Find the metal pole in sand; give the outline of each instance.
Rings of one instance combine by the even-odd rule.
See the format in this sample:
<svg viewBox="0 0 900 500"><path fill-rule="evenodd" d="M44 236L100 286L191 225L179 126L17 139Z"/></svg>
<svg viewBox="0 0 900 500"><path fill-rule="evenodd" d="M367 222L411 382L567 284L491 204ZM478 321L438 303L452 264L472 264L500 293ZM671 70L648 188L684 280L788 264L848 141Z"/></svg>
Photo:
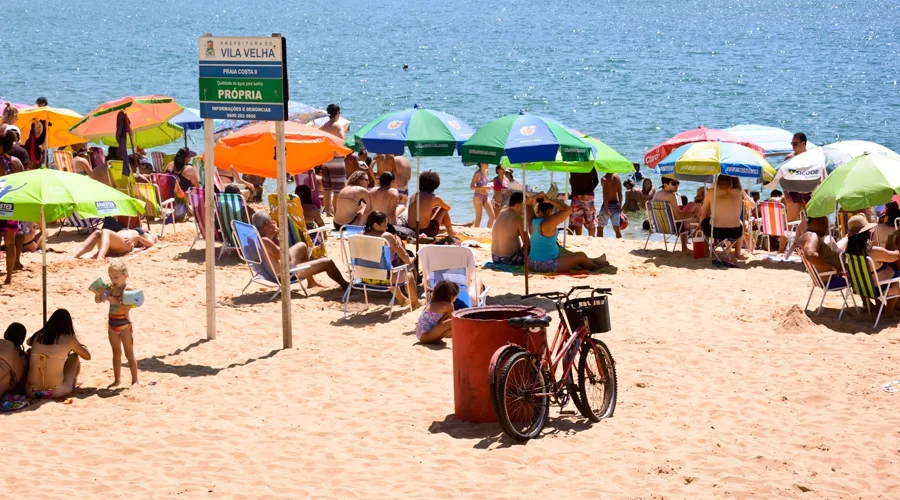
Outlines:
<svg viewBox="0 0 900 500"><path fill-rule="evenodd" d="M525 203L527 193L526 172L525 165L523 162L522 167L522 181L523 203L525 211L523 211L523 228L526 234L528 234L528 223L527 210L529 210L527 203ZM525 245L523 240L524 269L525 277L525 294L529 294L529 268L528 266L529 250Z"/></svg>
<svg viewBox="0 0 900 500"><path fill-rule="evenodd" d="M282 307L283 346L286 350L292 348L291 309L291 286L288 225L287 215L286 164L285 127L284 121L277 121L275 125L277 147L277 159L278 221L281 257L281 269L277 270L280 275Z"/></svg>
<svg viewBox="0 0 900 500"><path fill-rule="evenodd" d="M215 171L214 152L215 143L213 133L214 126L212 118L204 118L205 153L204 158L204 190L205 218L204 225L205 231L206 295L206 307L207 339L212 340L216 339L215 290L215 213L216 207L215 203L214 180Z"/></svg>
<svg viewBox="0 0 900 500"><path fill-rule="evenodd" d="M47 262L46 258L47 252L46 244L47 236L46 238L45 216L44 207L42 204L40 215L40 221L41 237L42 241L41 245L42 253L42 279L43 301L43 324L46 325L47 319Z"/></svg>
<svg viewBox="0 0 900 500"><path fill-rule="evenodd" d="M416 208L415 206L416 213L416 219L415 228L416 234L415 241L416 249L415 251L418 256L419 246L419 234L420 196L421 191L420 186L420 157L416 155Z"/></svg>

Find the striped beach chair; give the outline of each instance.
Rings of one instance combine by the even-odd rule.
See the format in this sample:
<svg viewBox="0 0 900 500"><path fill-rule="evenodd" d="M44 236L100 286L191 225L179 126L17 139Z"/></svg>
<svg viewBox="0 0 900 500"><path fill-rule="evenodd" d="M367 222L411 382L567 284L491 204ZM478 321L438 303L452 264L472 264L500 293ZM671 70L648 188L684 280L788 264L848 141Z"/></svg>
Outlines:
<svg viewBox="0 0 900 500"><path fill-rule="evenodd" d="M891 285L900 283L900 278L894 278L884 281L879 280L873 259L865 255L858 255L845 253L839 254L844 273L847 277L852 291L861 297L874 300L879 306L873 328L877 328L882 312L888 301L900 297L900 292L893 291ZM871 312L867 301L867 312Z"/></svg>
<svg viewBox="0 0 900 500"><path fill-rule="evenodd" d="M109 160L107 163L109 176L111 184L117 189L128 194L135 183L135 180L132 172L127 176L124 175L123 170L123 164L122 160Z"/></svg>
<svg viewBox="0 0 900 500"><path fill-rule="evenodd" d="M238 221L250 224L249 215L245 205L243 196L239 194L223 193L216 194L216 204L217 206L216 215L220 231L223 233L223 240L218 259L222 257L226 251L235 250L238 245L234 235L232 221Z"/></svg>
<svg viewBox="0 0 900 500"><path fill-rule="evenodd" d="M847 304L848 295L853 302L853 306L858 311L852 291L850 290L846 280L838 271L820 272L807 258L804 251L801 248L798 252L802 262L812 280L812 284L807 303L804 310L808 310L814 291L818 289L823 291L822 299L816 313L817 317L820 314L825 300L829 292L836 292L840 294L843 300L843 306L838 316L839 321L842 317L843 312Z"/></svg>
<svg viewBox="0 0 900 500"><path fill-rule="evenodd" d="M759 202L758 207L760 218L760 230L766 241L767 251L771 253L771 237L786 238L788 247L790 246L795 236L796 227L800 221L787 222L786 209L782 203L774 202Z"/></svg>
<svg viewBox="0 0 900 500"><path fill-rule="evenodd" d="M315 259L326 256L325 239L323 234L330 230L326 227L310 229L304 215L302 204L297 196L289 193L287 202L288 224L288 229L289 241L291 246L299 242L305 243L312 251L311 258ZM276 221L280 220L278 210L278 200L277 193L271 193L268 198L271 217Z"/></svg>
<svg viewBox="0 0 900 500"><path fill-rule="evenodd" d="M193 242L189 250L192 250L195 245L198 241L205 240L206 233L205 229L206 225L205 190L203 187L193 187L188 192L188 197L194 216L195 228L197 233ZM216 226L214 236L216 242L222 242L222 236L220 231Z"/></svg>
<svg viewBox="0 0 900 500"><path fill-rule="evenodd" d="M232 224L232 229L239 243L237 249L239 257L248 265L251 273L250 280L241 292L241 296L252 283L278 289L270 300L273 300L282 293L282 285L279 278L278 271L274 269L268 255L263 248L261 237L257 229L250 224L235 220ZM288 288L293 284L299 284L302 292L308 297L307 291L303 283L302 275L312 267L307 263L290 269L291 279Z"/></svg>
<svg viewBox="0 0 900 500"><path fill-rule="evenodd" d="M89 234L98 228L103 219L97 218L82 218L76 213L73 214L60 221L59 231L55 234L58 238L64 228L68 227L77 229L78 234Z"/></svg>
<svg viewBox="0 0 900 500"><path fill-rule="evenodd" d="M205 185L205 167L203 159L199 157L195 157L193 161L194 166L197 171L199 181L202 186ZM224 192L224 184L219 174L218 169L214 169L213 174L215 190L219 193Z"/></svg>
<svg viewBox="0 0 900 500"><path fill-rule="evenodd" d="M650 237L654 234L658 234L662 235L666 251L668 251L668 239L673 237L673 253L677 247L676 243L679 237L683 234L690 234L691 228L690 219L683 219L675 220L671 206L667 201L647 201L646 208L650 224L650 231L646 240L644 249L646 250Z"/></svg>
<svg viewBox="0 0 900 500"><path fill-rule="evenodd" d="M57 170L71 173L75 173L73 162L73 158L71 152L59 149L54 151L54 163Z"/></svg>
<svg viewBox="0 0 900 500"><path fill-rule="evenodd" d="M188 201L185 194L181 189L176 176L169 174L151 174L151 182L156 185L161 200L164 205L169 205L170 201L173 209L171 218L167 216L163 219L165 225L170 223L174 225L177 220L184 220L188 213Z"/></svg>
<svg viewBox="0 0 900 500"><path fill-rule="evenodd" d="M150 221L159 218L161 223L160 236L164 234L166 220L170 218L174 219L175 215L175 200L171 198L163 200L156 184L148 183L136 183L132 189L132 197L145 201L147 210L145 214L147 218L148 229L150 229ZM176 227L173 223L173 232L177 233Z"/></svg>
<svg viewBox="0 0 900 500"><path fill-rule="evenodd" d="M151 152L151 156L153 168L154 173L162 173L165 166L165 153L157 151L153 151L155 152Z"/></svg>

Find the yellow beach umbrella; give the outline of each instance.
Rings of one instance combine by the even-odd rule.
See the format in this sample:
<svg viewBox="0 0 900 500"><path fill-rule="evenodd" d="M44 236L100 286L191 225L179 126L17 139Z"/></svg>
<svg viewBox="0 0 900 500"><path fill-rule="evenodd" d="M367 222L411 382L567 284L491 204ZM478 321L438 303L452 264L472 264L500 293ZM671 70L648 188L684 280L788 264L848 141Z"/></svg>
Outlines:
<svg viewBox="0 0 900 500"><path fill-rule="evenodd" d="M21 131L21 142L24 143L29 137L32 123L36 121L43 121L47 127L47 148L57 148L87 142L87 140L79 135L70 131L70 128L80 121L83 117L78 113L69 109L46 107L30 107L19 112L17 124Z"/></svg>

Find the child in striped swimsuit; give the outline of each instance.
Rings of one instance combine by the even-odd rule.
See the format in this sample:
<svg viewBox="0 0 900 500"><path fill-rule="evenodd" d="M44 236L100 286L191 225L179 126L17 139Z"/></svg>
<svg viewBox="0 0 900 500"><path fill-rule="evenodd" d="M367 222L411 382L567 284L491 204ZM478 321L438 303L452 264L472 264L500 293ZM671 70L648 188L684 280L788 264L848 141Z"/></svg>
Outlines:
<svg viewBox="0 0 900 500"><path fill-rule="evenodd" d="M131 385L136 385L138 381L138 368L133 349L133 326L130 320L129 311L133 306L127 305L122 302L123 295L127 288L128 269L123 262L113 262L109 267L108 271L111 284L106 290L96 292L95 302L99 303L105 300L109 302L108 325L108 337L113 353L113 360L114 382L108 387L114 387L120 385L122 351L128 361L132 379Z"/></svg>

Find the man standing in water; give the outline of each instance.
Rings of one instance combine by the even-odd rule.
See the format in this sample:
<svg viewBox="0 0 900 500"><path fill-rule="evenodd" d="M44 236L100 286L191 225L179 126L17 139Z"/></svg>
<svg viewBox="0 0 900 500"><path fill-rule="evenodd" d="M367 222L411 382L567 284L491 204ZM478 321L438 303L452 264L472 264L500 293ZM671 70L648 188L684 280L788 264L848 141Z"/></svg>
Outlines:
<svg viewBox="0 0 900 500"><path fill-rule="evenodd" d="M608 173L604 175L601 181L603 192L603 204L598 219L598 225L597 236L603 237L603 229L611 220L617 238L621 238L621 228L622 184L620 179L617 175Z"/></svg>
<svg viewBox="0 0 900 500"><path fill-rule="evenodd" d="M347 179L347 173L344 158L336 157L322 166L322 181L324 192L324 198L323 203L327 214L333 216L335 209L332 198L336 198L337 194L345 187ZM332 103L328 105L326 110L330 119L320 127L320 129L338 137L343 140L346 139L346 130L344 126L339 123L341 111L340 106Z"/></svg>
<svg viewBox="0 0 900 500"><path fill-rule="evenodd" d="M596 221L595 194L595 190L599 182L599 178L596 169L592 169L589 173L572 173L570 176L572 214L569 222L569 226L577 236L582 234L582 227L586 227L588 236L595 236Z"/></svg>

